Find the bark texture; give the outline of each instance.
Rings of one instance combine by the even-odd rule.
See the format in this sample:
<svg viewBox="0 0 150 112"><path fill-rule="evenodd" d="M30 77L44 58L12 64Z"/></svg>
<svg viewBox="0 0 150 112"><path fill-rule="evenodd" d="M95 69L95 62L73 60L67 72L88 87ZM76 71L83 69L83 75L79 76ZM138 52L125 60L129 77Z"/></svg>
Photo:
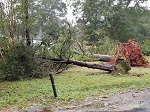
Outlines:
<svg viewBox="0 0 150 112"><path fill-rule="evenodd" d="M97 54L93 54L93 58L94 56L98 61L102 61L107 62L111 61L111 60L113 56L111 55L105 55Z"/></svg>
<svg viewBox="0 0 150 112"><path fill-rule="evenodd" d="M54 61L55 62L63 63L77 65L78 66L85 67L89 68L98 69L111 72L113 71L113 65L108 65L110 64L106 65L98 64L93 64L85 62L73 60L66 59L54 58L53 58L41 56L37 58L40 58Z"/></svg>

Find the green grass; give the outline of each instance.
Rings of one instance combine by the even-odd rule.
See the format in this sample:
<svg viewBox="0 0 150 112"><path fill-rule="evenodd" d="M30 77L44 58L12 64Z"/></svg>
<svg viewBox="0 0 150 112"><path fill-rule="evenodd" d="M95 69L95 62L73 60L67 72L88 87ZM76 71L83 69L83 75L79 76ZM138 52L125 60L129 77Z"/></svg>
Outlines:
<svg viewBox="0 0 150 112"><path fill-rule="evenodd" d="M150 64L150 56L148 56L146 57Z"/></svg>
<svg viewBox="0 0 150 112"><path fill-rule="evenodd" d="M58 96L57 98L54 98L49 77L41 79L35 79L23 81L9 82L1 82L0 85L0 110L7 107L8 108L13 106L21 108L27 105L34 104L36 103L50 106L55 107L61 105L61 106L67 104L73 103L77 103L87 98L87 97L98 96L105 96L113 94L131 89L143 88L150 87L150 68L144 68L134 67L130 72L130 74L143 74L143 76L139 77L134 76L130 75L112 76L111 75L99 70L95 70L87 68L82 67L74 67L58 75L55 75L55 80ZM150 57L148 57L148 58L150 62Z"/></svg>

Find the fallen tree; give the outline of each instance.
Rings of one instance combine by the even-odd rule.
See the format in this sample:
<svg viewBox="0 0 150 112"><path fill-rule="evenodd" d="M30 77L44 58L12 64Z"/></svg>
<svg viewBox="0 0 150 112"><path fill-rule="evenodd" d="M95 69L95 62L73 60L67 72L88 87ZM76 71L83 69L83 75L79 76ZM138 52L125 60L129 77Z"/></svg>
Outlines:
<svg viewBox="0 0 150 112"><path fill-rule="evenodd" d="M123 43L121 44L117 47L115 52L114 55L105 55L97 54L93 54L93 58L94 57L98 60L100 61L109 62L109 64L115 64L120 63L120 61L124 59L128 63L132 66L134 67L137 66L148 66L148 62L142 53L140 48L136 42L132 40L130 40L126 43Z"/></svg>
<svg viewBox="0 0 150 112"><path fill-rule="evenodd" d="M58 67L58 70L62 64L71 64L83 67L91 68L96 69L107 71L113 74L123 73L127 73L131 68L130 66L147 66L148 64L148 62L144 56L141 52L140 48L137 43L132 40L130 40L126 43L124 43L120 44L116 50L115 54L113 56L109 55L104 55L96 54L92 55L97 59L101 61L110 62L106 64L96 64L80 61L67 59L57 58L42 56L38 56L38 58L49 60L52 60L53 62L60 63Z"/></svg>
<svg viewBox="0 0 150 112"><path fill-rule="evenodd" d="M120 44L116 50L116 51L112 58L110 62L110 64L113 64L118 63L118 59L121 57L125 59L127 63L128 62L131 66L135 67L136 66L148 66L148 61L144 56L142 53L140 48L136 42L132 40L128 40L128 41L129 42Z"/></svg>
<svg viewBox="0 0 150 112"><path fill-rule="evenodd" d="M111 55L105 55L97 54L93 54L93 58L94 56L98 61L102 61L107 62L111 61L111 60L113 56Z"/></svg>
<svg viewBox="0 0 150 112"><path fill-rule="evenodd" d="M108 63L108 65L96 64L87 63L87 62L73 60L67 59L54 58L42 56L38 56L38 58L47 59L47 60L51 60L58 63L73 64L78 66L90 68L97 69L101 69L102 70L111 72L113 67L113 65L109 65Z"/></svg>
<svg viewBox="0 0 150 112"><path fill-rule="evenodd" d="M93 57L97 58L96 59L96 61L111 62L114 56L112 55L105 55L97 54L93 54ZM120 62L122 60L124 60L124 58L119 56L118 58L117 56L117 61ZM113 64L115 63L110 63Z"/></svg>
<svg viewBox="0 0 150 112"><path fill-rule="evenodd" d="M85 67L89 68L102 70L107 71L111 73L112 72L120 71L121 72L126 73L131 69L130 66L126 65L128 64L122 60L123 61L116 65L106 64L108 65L104 64L106 65L102 64L94 64L81 61L79 61L67 59L54 58L43 56L38 56L38 58L49 60L51 60L55 62L60 63L71 64L83 67Z"/></svg>

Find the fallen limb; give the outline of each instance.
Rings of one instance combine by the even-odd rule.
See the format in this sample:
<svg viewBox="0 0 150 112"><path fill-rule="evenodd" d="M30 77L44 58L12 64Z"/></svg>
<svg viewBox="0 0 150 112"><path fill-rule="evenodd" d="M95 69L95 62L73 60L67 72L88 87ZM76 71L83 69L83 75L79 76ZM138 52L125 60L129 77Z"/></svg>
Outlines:
<svg viewBox="0 0 150 112"><path fill-rule="evenodd" d="M113 56L111 55L105 55L97 54L93 54L93 58L94 56L98 61L102 61L107 62L111 61L111 60Z"/></svg>
<svg viewBox="0 0 150 112"><path fill-rule="evenodd" d="M131 68L129 64L125 62L127 61L124 60L120 60L120 62L116 65L106 64L108 65L104 64L106 65L100 64L93 64L81 61L72 60L68 59L53 58L51 57L41 56L39 57L38 55L38 58L49 60L51 60L55 62L60 63L71 64L83 67L85 67L89 68L102 70L107 71L113 74L123 73L127 73Z"/></svg>
<svg viewBox="0 0 150 112"><path fill-rule="evenodd" d="M75 65L83 67L85 67L89 68L98 69L111 72L113 71L113 65L107 65L97 64L93 64L85 62L73 60L66 59L54 58L42 56L41 56L37 58L40 58L50 60L60 63L72 64Z"/></svg>

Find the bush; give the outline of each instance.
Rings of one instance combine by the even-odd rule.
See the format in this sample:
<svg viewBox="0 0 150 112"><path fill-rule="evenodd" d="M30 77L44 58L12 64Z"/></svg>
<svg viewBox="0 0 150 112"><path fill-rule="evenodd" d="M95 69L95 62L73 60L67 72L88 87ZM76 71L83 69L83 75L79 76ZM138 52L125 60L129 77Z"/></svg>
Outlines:
<svg viewBox="0 0 150 112"><path fill-rule="evenodd" d="M31 46L27 46L22 43L14 43L12 46L11 44L4 49L3 57L1 57L0 71L0 78L4 80L18 80L27 78L36 77L42 77L40 76L44 74L41 74L40 67L42 66L38 66L38 62L39 63L35 56L35 51L33 47Z"/></svg>
<svg viewBox="0 0 150 112"><path fill-rule="evenodd" d="M96 54L113 54L115 49L116 49L116 48L118 44L118 42L111 39L107 37L106 38L100 39L99 40L96 44L95 42L94 45L89 48L89 52L90 50L91 55Z"/></svg>
<svg viewBox="0 0 150 112"><path fill-rule="evenodd" d="M141 47L142 47L142 53L145 55L150 56L150 40L146 39Z"/></svg>

